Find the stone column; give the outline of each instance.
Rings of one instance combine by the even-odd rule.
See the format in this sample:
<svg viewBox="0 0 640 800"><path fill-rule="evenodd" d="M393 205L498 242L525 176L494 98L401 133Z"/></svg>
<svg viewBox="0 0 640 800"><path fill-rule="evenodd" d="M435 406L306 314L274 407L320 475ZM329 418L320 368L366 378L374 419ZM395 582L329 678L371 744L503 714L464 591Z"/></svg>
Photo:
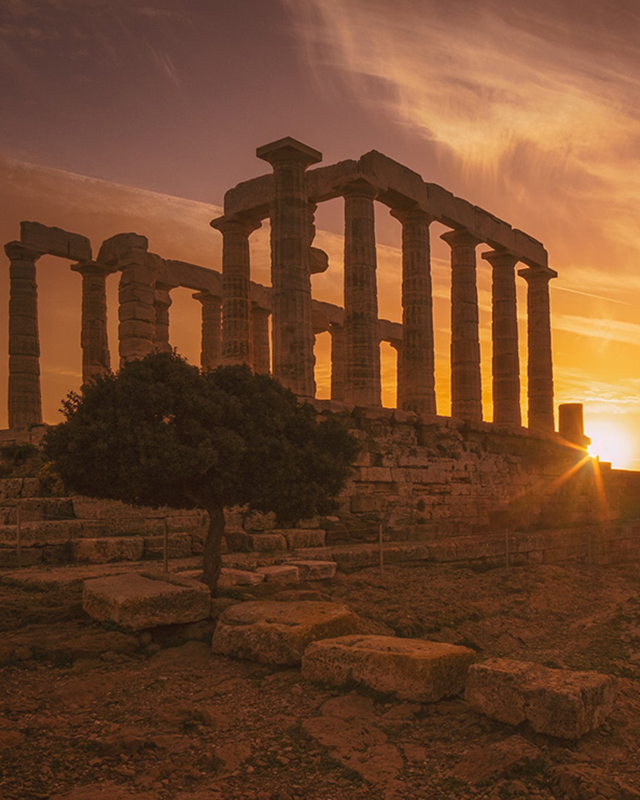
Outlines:
<svg viewBox="0 0 640 800"><path fill-rule="evenodd" d="M410 209L390 212L401 222L403 231L402 246L403 269L402 290L403 322L403 346L398 381L403 390L398 392L398 408L424 414L436 414L432 285L431 274L429 225L434 219L422 209Z"/></svg>
<svg viewBox="0 0 640 800"><path fill-rule="evenodd" d="M9 428L22 429L42 422L39 357L40 353L38 323L36 269L35 262L43 254L14 240L5 246L5 251L10 260L9 340L8 413Z"/></svg>
<svg viewBox="0 0 640 800"><path fill-rule="evenodd" d="M70 268L82 275L82 306L81 329L82 364L82 378L84 385L94 378L108 373L111 367L107 327L107 310L106 277L115 271L112 267L92 261L74 264Z"/></svg>
<svg viewBox="0 0 640 800"><path fill-rule="evenodd" d="M155 311L155 336L154 338L156 350L160 352L171 352L172 350L169 340L169 309L172 302L170 294L170 290L176 287L158 282L156 282L155 287L154 303Z"/></svg>
<svg viewBox="0 0 640 800"><path fill-rule="evenodd" d="M525 268L517 273L527 281L528 287L527 303L528 313L528 392L529 408L528 423L530 428L543 431L551 431L555 430L554 415L554 397L550 313L549 281L557 276L557 272L547 267Z"/></svg>
<svg viewBox="0 0 640 800"><path fill-rule="evenodd" d="M343 187L345 206L344 300L346 345L346 377L345 398L347 402L362 406L381 406L380 347L376 272L377 264L374 213L374 200L378 191L365 180L356 180Z"/></svg>
<svg viewBox="0 0 640 800"><path fill-rule="evenodd" d="M193 295L194 299L198 300L202 305L201 352L201 366L204 370L217 368L221 363L222 304L221 298L213 295L206 290Z"/></svg>
<svg viewBox="0 0 640 800"><path fill-rule="evenodd" d="M251 309L252 353L252 365L255 373L270 374L271 368L270 362L271 360L269 328L269 323L270 311L267 309L254 304Z"/></svg>
<svg viewBox="0 0 640 800"><path fill-rule="evenodd" d="M308 166L321 160L322 156L319 152L291 138L286 138L257 149L257 156L272 165L274 170L274 197L271 213L273 371L274 376L299 396L310 398L315 397L314 358L313 346L314 340L311 310L311 289L309 260L311 221L306 189L305 171Z"/></svg>
<svg viewBox="0 0 640 800"><path fill-rule="evenodd" d="M397 367L396 372L396 408L401 409L405 408L406 404L406 396L405 381L406 373L403 367L403 359L404 345L401 339L388 340L392 348L396 350Z"/></svg>
<svg viewBox="0 0 640 800"><path fill-rule="evenodd" d="M515 272L515 265L519 261L518 257L506 251L490 251L481 256L492 265L492 334L493 422L510 424L521 426L520 391L520 377Z"/></svg>
<svg viewBox="0 0 640 800"><path fill-rule="evenodd" d="M222 316L222 363L227 365L240 364L251 364L250 280L250 260L249 237L251 233L260 227L261 222L239 215L233 215L213 220L211 225L223 234L222 275L223 307Z"/></svg>
<svg viewBox="0 0 640 800"><path fill-rule="evenodd" d="M154 258L141 249L133 248L124 256L120 265L121 275L119 286L119 349L121 365L128 361L143 358L155 350L155 326L156 314L155 301L156 265Z"/></svg>
<svg viewBox="0 0 640 800"><path fill-rule="evenodd" d="M329 326L329 331L331 338L331 399L337 401L344 402L345 398L346 349L346 339L344 327L332 322Z"/></svg>
<svg viewBox="0 0 640 800"><path fill-rule="evenodd" d="M476 255L475 248L480 241L465 229L449 231L440 237L451 246L452 281L451 288L451 380L452 416L471 421L482 421L482 400L479 335L479 318L476 279Z"/></svg>

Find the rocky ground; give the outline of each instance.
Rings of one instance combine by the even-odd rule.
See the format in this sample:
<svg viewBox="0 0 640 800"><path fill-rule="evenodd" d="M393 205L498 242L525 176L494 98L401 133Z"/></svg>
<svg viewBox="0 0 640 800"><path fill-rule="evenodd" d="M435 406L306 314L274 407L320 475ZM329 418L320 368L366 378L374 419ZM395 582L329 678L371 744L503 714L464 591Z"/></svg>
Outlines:
<svg viewBox="0 0 640 800"><path fill-rule="evenodd" d="M471 646L481 657L502 656L573 669L592 669L619 676L617 708L602 729L572 744L494 722L470 711L461 698L423 706L359 692L343 693L304 683L298 670L267 667L211 655L206 642L212 627L197 625L133 636L101 628L82 615L77 585L44 590L0 583L0 663L4 663L0 688L0 797L4 799L97 800L227 800L355 800L359 798L481 798L640 799L640 567L531 566L483 571L437 565L388 566L382 579L375 568L338 576L334 581L280 592L275 597L323 598L346 603L363 618L364 631L434 639ZM257 587L240 599L266 592L266 587Z"/></svg>

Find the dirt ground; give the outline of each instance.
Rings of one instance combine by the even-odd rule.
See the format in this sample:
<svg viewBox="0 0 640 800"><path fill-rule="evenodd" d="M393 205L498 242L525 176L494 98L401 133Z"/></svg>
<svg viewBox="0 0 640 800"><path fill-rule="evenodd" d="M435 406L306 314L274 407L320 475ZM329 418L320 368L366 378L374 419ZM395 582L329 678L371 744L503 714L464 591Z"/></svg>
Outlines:
<svg viewBox="0 0 640 800"><path fill-rule="evenodd" d="M548 798L629 800L640 796L640 566L534 566L487 570L437 565L388 566L382 579L375 568L338 576L334 581L281 592L274 597L330 599L347 604L362 617L365 631L426 638L468 645L479 657L504 656L570 669L591 669L618 676L619 697L613 714L600 729L572 744L494 722L470 710L461 697L429 705L404 703L372 694L321 689L303 681L298 670L267 667L212 655L209 650L210 626L194 625L135 637L101 628L82 615L77 587L45 591L0 584L0 662L4 661L0 691L0 799L151 800L356 800L360 798L492 798Z"/></svg>

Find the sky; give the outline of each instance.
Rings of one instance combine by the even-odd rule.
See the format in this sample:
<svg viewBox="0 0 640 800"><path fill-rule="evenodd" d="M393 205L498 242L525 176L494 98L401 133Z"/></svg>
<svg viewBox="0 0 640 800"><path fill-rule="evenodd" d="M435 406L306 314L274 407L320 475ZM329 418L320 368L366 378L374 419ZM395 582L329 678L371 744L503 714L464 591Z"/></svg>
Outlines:
<svg viewBox="0 0 640 800"><path fill-rule="evenodd" d="M219 269L222 237L207 224L220 210L227 188L269 170L255 155L256 146L290 135L322 151L324 164L378 150L542 241L559 276L551 285L556 402L584 402L586 429L602 457L618 466L640 469L640 7L637 0L447 0L194 0L4 0L0 7L0 230L6 242L19 237L19 221L29 218L90 236L96 251L104 238L126 230L148 235L151 251ZM56 422L61 398L80 383L80 279L63 260L47 257L38 262L44 412L47 421ZM433 236L438 409L449 414L449 249L438 238L445 228L433 225ZM400 321L400 227L383 206L376 207L381 316ZM330 270L313 279L314 298L341 303L342 207L339 199L318 208L316 245L330 253ZM190 359L197 360L199 330L190 292L177 289L172 308L171 342ZM490 419L490 277L488 264L478 259L485 415ZM268 284L268 230L264 227L252 237L254 279ZM327 334L318 337L318 396L328 396ZM116 361L117 281L113 276L108 285L111 346ZM383 347L384 403L393 404L393 353ZM522 373L526 377L526 293L518 286ZM0 308L8 308L8 261L0 272ZM0 395L6 396L7 359L0 359ZM6 324L0 328L0 352L6 352ZM6 408L0 408L0 427L6 425Z"/></svg>

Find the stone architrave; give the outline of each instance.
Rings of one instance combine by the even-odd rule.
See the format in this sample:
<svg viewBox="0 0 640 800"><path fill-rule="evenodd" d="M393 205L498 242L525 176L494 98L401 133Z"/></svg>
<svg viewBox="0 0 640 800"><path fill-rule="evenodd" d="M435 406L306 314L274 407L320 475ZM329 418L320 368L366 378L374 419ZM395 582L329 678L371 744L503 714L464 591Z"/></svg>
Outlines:
<svg viewBox="0 0 640 800"><path fill-rule="evenodd" d="M492 251L482 254L482 258L492 265L492 332L493 422L521 426L520 394L520 368L519 364L515 266L519 260L517 256L505 251Z"/></svg>
<svg viewBox="0 0 640 800"><path fill-rule="evenodd" d="M362 406L381 406L380 351L377 284L377 265L374 210L374 200L377 195L377 189L365 180L359 178L344 185L342 191L345 201L344 299L346 346L345 401Z"/></svg>
<svg viewBox="0 0 640 800"><path fill-rule="evenodd" d="M305 174L307 167L321 160L322 154L292 138L288 137L257 148L257 156L271 164L274 171L274 197L271 212L273 373L285 386L293 390L298 396L310 398L315 397L314 358L314 340L311 309L310 252L310 240L311 226Z"/></svg>
<svg viewBox="0 0 640 800"><path fill-rule="evenodd" d="M252 357L252 365L255 373L270 374L271 370L271 354L269 330L269 323L270 311L253 303L251 310Z"/></svg>
<svg viewBox="0 0 640 800"><path fill-rule="evenodd" d="M518 274L526 280L528 285L527 301L528 315L528 391L529 409L528 420L529 428L542 431L555 431L554 414L554 395L550 314L549 281L557 276L557 272L549 268L540 267L519 270Z"/></svg>
<svg viewBox="0 0 640 800"><path fill-rule="evenodd" d="M244 364L251 365L250 272L250 260L249 235L261 226L259 221L240 215L234 215L218 218L210 223L223 234L222 273L223 308L222 317L222 363L227 365Z"/></svg>
<svg viewBox="0 0 640 800"><path fill-rule="evenodd" d="M337 401L344 402L345 398L346 347L346 340L344 327L332 322L329 326L329 331L331 338L331 399Z"/></svg>
<svg viewBox="0 0 640 800"><path fill-rule="evenodd" d="M121 364L131 360L143 358L155 350L155 325L156 321L155 292L156 277L162 262L160 258L149 253L141 246L124 247L117 255L117 261L121 274L119 286L119 348Z"/></svg>
<svg viewBox="0 0 640 800"><path fill-rule="evenodd" d="M155 313L155 333L154 337L155 345L155 349L159 352L171 352L172 350L169 339L169 311L172 301L170 294L171 289L176 287L166 284L160 282L156 282L155 287L154 301Z"/></svg>
<svg viewBox="0 0 640 800"><path fill-rule="evenodd" d="M42 423L40 376L39 358L40 354L38 323L36 270L35 262L43 253L14 241L5 245L5 251L10 260L9 340L8 414L9 427L19 429Z"/></svg>
<svg viewBox="0 0 640 800"><path fill-rule="evenodd" d="M398 408L419 413L432 415L436 413L436 402L435 393L433 312L429 226L433 219L427 212L417 208L390 212L401 222L403 231L402 244L403 274L402 285L403 324L402 357L399 362L398 393Z"/></svg>
<svg viewBox="0 0 640 800"><path fill-rule="evenodd" d="M91 379L107 373L111 366L107 326L106 277L115 271L111 266L92 261L73 264L71 268L82 276L82 306L81 329L82 365L83 383L88 383Z"/></svg>
<svg viewBox="0 0 640 800"><path fill-rule="evenodd" d="M480 365L479 318L476 276L476 246L481 242L466 229L451 230L440 237L451 246L452 281L451 286L451 378L452 416L469 421L482 421L482 394Z"/></svg>
<svg viewBox="0 0 640 800"><path fill-rule="evenodd" d="M221 364L222 304L222 299L206 291L194 293L193 298L199 301L202 306L201 351L201 369L214 369Z"/></svg>

